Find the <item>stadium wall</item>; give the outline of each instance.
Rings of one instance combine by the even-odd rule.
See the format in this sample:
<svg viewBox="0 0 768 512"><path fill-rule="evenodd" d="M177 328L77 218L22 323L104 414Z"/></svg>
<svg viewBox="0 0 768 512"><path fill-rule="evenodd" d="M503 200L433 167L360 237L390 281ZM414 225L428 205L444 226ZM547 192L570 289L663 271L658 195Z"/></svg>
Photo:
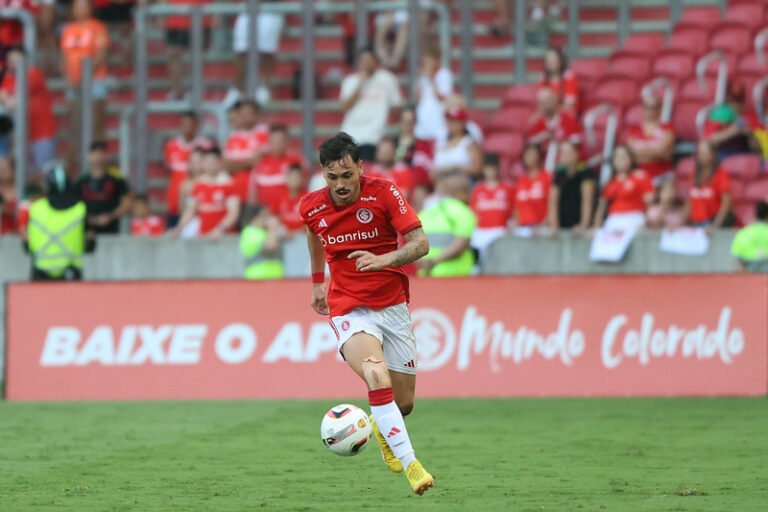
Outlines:
<svg viewBox="0 0 768 512"><path fill-rule="evenodd" d="M659 396L766 395L768 388L768 276L745 275L486 277L412 281L413 324L419 344L419 396ZM359 395L362 386L338 356L335 336L326 319L309 308L309 286L306 281L287 280L253 283L238 281L97 282L62 285L19 283L8 285L8 371L5 391L10 400L125 400L168 399L325 398Z"/></svg>

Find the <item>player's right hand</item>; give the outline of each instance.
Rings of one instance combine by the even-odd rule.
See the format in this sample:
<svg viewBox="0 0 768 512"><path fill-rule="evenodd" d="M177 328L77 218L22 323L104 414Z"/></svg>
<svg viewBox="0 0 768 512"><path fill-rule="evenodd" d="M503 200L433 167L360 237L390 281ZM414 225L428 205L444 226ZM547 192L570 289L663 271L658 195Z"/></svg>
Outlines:
<svg viewBox="0 0 768 512"><path fill-rule="evenodd" d="M311 304L312 308L319 314L324 315L329 315L329 309L326 296L326 289L324 284L315 284L312 291Z"/></svg>

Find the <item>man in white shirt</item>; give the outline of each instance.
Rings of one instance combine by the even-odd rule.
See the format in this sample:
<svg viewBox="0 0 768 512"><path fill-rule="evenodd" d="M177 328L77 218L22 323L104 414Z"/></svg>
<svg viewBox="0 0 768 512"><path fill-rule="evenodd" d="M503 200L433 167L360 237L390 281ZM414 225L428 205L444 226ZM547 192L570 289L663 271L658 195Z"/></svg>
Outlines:
<svg viewBox="0 0 768 512"><path fill-rule="evenodd" d="M359 148L361 158L366 161L374 161L376 146L383 136L391 108L399 108L403 102L399 84L394 74L387 70L380 68L378 59L372 49L367 48L362 50L358 56L357 72L345 77L341 85L340 98L345 114L341 129L355 138Z"/></svg>
<svg viewBox="0 0 768 512"><path fill-rule="evenodd" d="M428 48L422 58L421 73L416 88L416 98L417 96L415 138L426 140L444 140L447 136L447 127L445 119L445 102L453 92L453 75L449 68L441 68L441 53L438 47Z"/></svg>

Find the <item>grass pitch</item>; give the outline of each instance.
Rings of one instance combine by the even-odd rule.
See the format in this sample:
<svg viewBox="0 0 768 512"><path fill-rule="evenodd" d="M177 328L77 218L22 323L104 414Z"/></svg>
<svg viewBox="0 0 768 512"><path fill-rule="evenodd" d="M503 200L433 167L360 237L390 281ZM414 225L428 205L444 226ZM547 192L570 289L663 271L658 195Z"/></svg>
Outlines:
<svg viewBox="0 0 768 512"><path fill-rule="evenodd" d="M768 511L768 402L764 399L646 399L542 400L420 400L408 424L418 455L435 476L437 487L422 497L413 496L403 475L390 474L380 460L374 443L356 458L337 457L322 446L318 426L324 411L339 401L22 404L0 403L0 511L9 512L33 510L112 511L405 510L446 511Z"/></svg>

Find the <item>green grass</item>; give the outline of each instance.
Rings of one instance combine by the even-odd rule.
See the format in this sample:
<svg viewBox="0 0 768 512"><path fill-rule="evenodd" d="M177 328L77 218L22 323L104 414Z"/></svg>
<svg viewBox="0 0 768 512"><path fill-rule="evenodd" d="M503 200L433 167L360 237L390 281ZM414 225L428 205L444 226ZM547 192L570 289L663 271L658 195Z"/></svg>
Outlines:
<svg viewBox="0 0 768 512"><path fill-rule="evenodd" d="M111 511L393 510L462 511L768 511L768 402L764 399L672 399L543 400L421 400L407 422L419 456L437 478L437 487L423 497L413 496L403 476L388 473L373 445L357 457L341 458L324 449L319 439L319 421L332 402L204 402L57 404L0 404L0 511L7 512L34 510Z"/></svg>

